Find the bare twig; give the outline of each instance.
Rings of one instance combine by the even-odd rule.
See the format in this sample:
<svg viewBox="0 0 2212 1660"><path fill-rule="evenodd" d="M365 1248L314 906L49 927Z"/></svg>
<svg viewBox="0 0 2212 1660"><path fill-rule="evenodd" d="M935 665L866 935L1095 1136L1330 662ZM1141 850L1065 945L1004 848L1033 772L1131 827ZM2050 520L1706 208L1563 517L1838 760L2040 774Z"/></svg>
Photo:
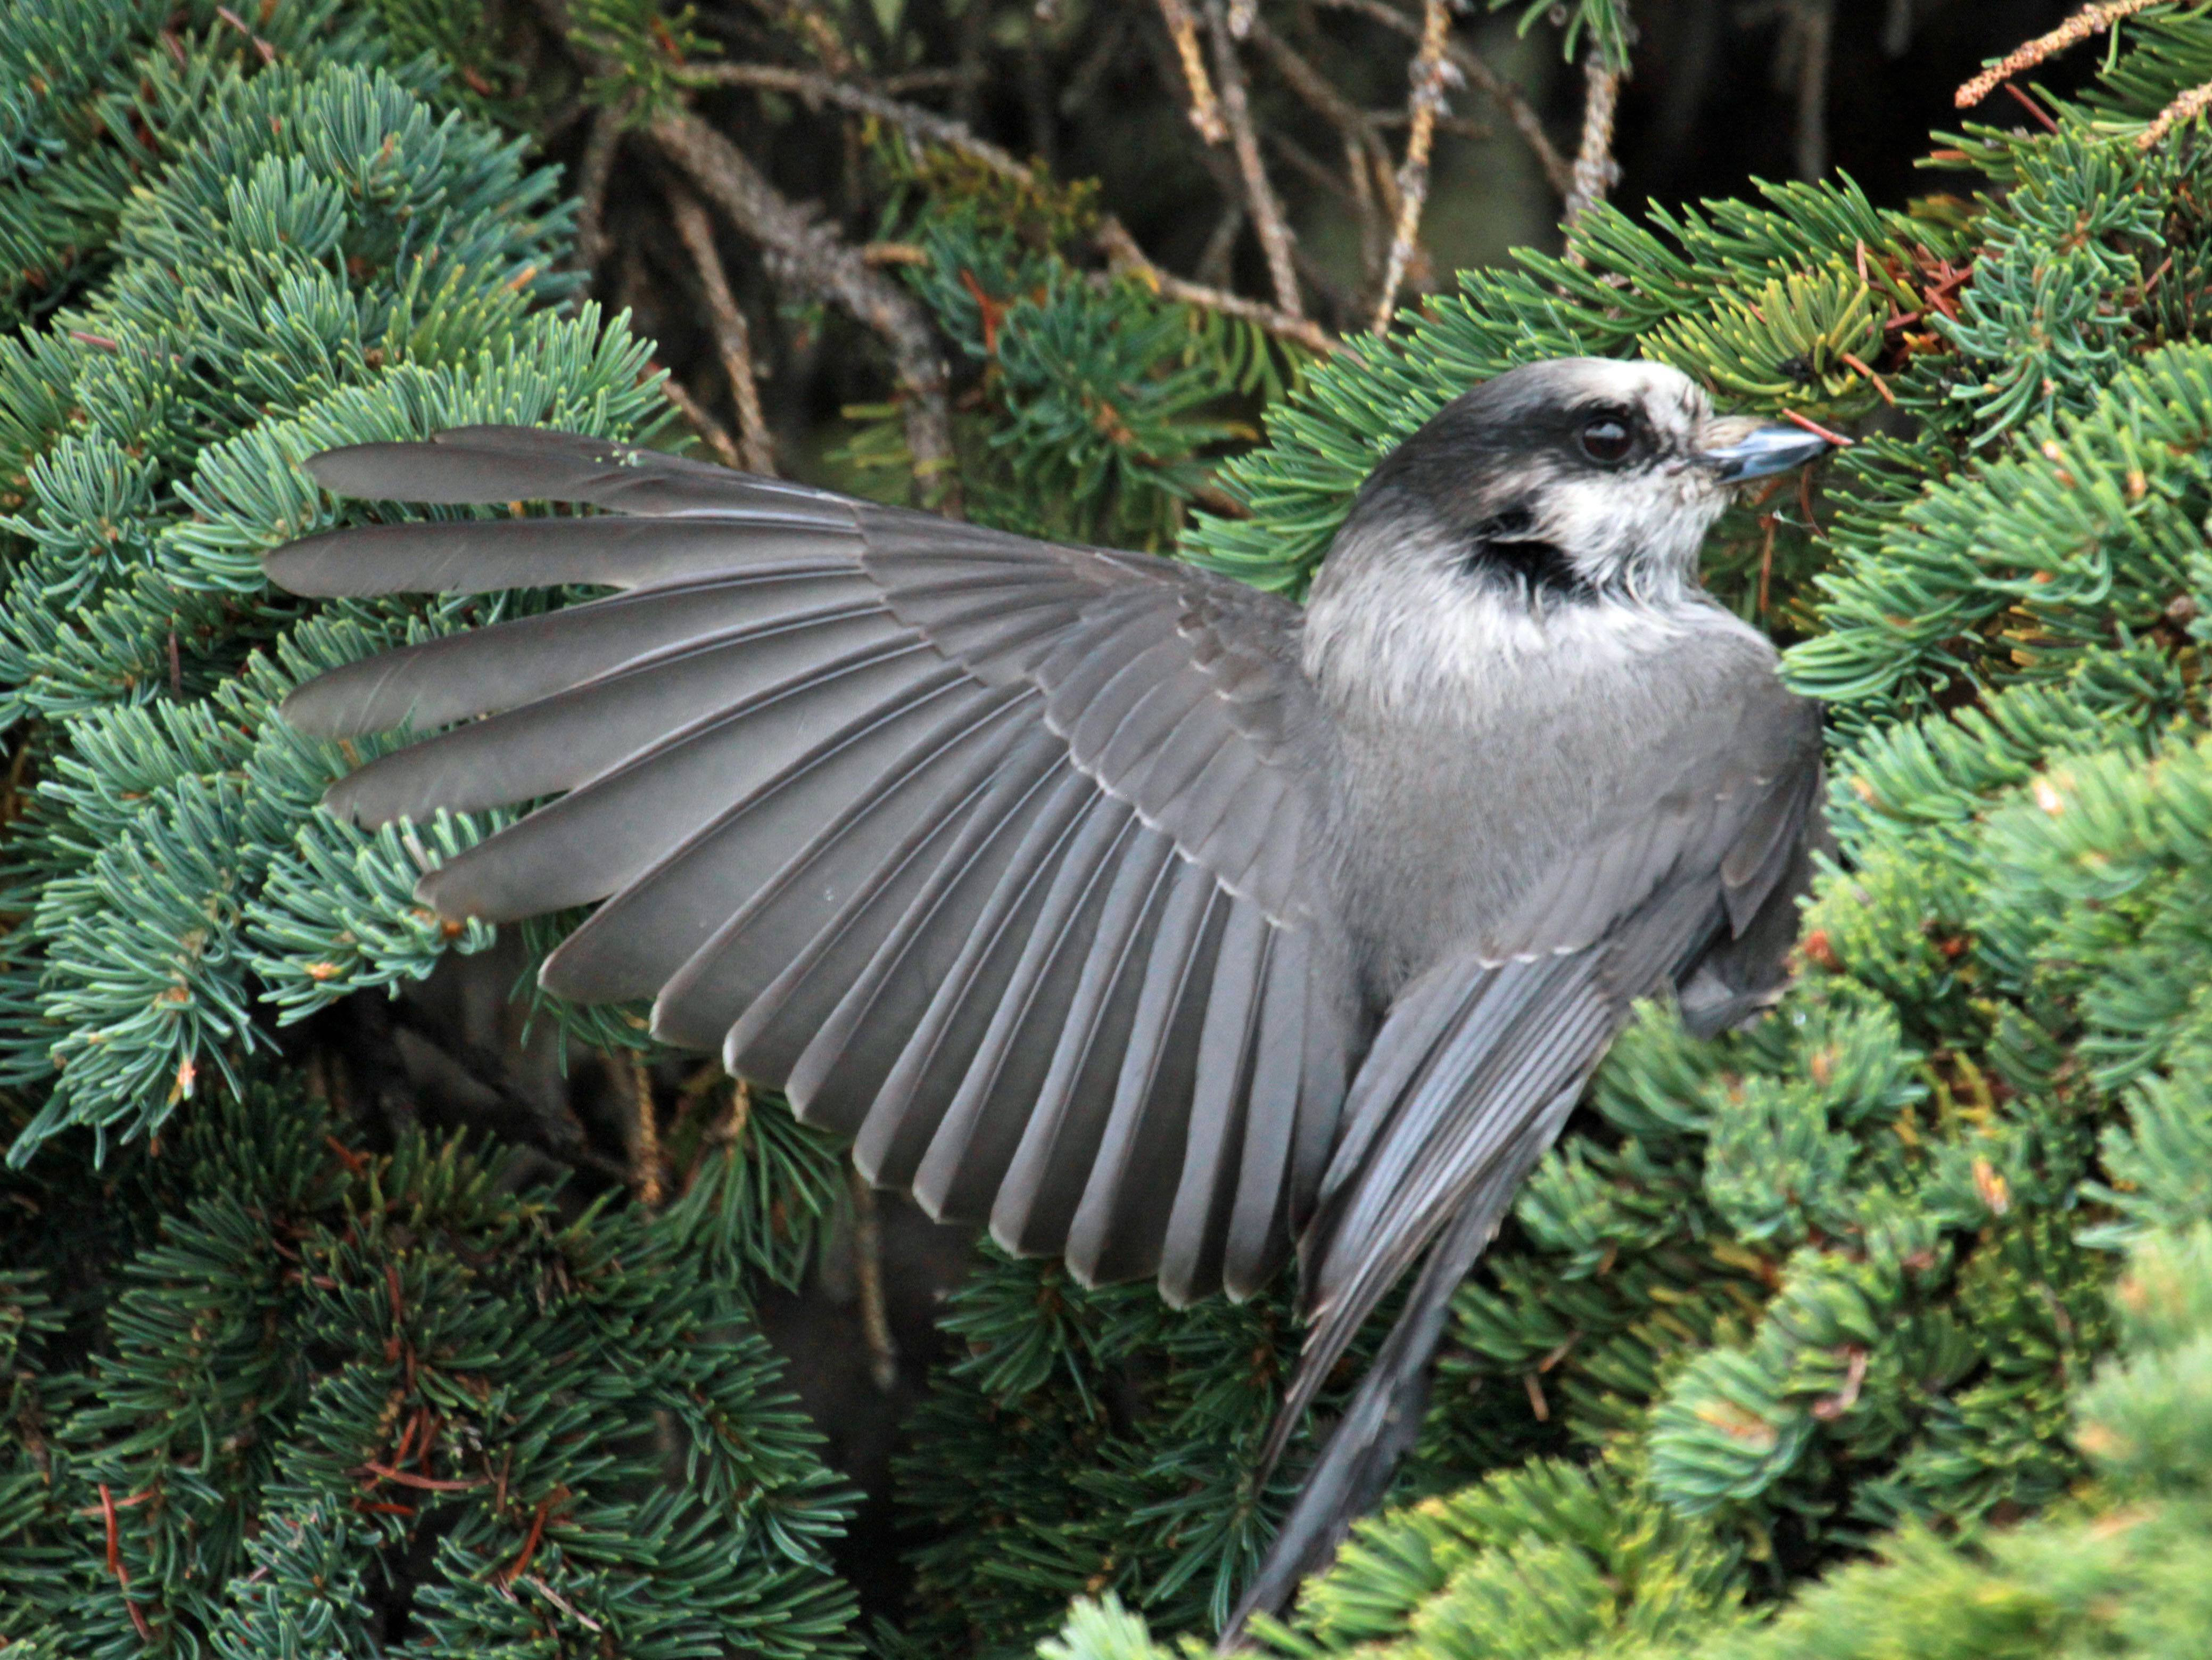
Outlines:
<svg viewBox="0 0 2212 1660"><path fill-rule="evenodd" d="M1218 284L1228 279L1235 243L1245 223L1245 212L1241 201L1227 203L1194 268L1194 276L1200 282Z"/></svg>
<svg viewBox="0 0 2212 1660"><path fill-rule="evenodd" d="M1158 0L1163 19L1172 40L1190 96L1189 119L1207 144L1218 144L1230 136L1223 118L1220 106L1207 76L1195 21L1185 0Z"/></svg>
<svg viewBox="0 0 2212 1660"><path fill-rule="evenodd" d="M887 1394L896 1385L898 1348L889 1320L883 1280L881 1231L873 1188L857 1169L848 1165L848 1176L854 1211L854 1255L862 1329L871 1357L870 1377L878 1390Z"/></svg>
<svg viewBox="0 0 2212 1660"><path fill-rule="evenodd" d="M671 110L656 117L647 130L657 149L734 225L762 245L771 267L793 285L837 303L889 344L903 395L901 400L909 455L924 497L942 512L957 514L957 485L948 397L948 372L933 331L921 305L806 210L784 198L728 139L688 111Z"/></svg>
<svg viewBox="0 0 2212 1660"><path fill-rule="evenodd" d="M631 1190L637 1201L648 1209L658 1208L664 1196L659 1141L650 1078L641 1050L602 1053L617 1094L626 1109Z"/></svg>
<svg viewBox="0 0 2212 1660"><path fill-rule="evenodd" d="M1826 172L1827 151L1827 93L1835 0L1798 0L1790 13L1796 83L1796 107L1793 134L1796 171L1800 179L1816 180Z"/></svg>
<svg viewBox="0 0 2212 1660"><path fill-rule="evenodd" d="M1294 318L1304 314L1291 250L1292 236L1265 167L1250 113L1246 83L1222 0L1206 0L1206 13L1212 40L1221 106L1231 135L1254 228L1267 259L1279 307Z"/></svg>
<svg viewBox="0 0 2212 1660"><path fill-rule="evenodd" d="M1397 177L1399 210L1380 287L1371 331L1379 337L1388 331L1408 265L1413 257L1430 181L1430 163L1437 116L1444 106L1445 45L1450 21L1448 0L1425 0L1425 25L1418 51L1408 70L1410 125L1405 158Z"/></svg>
<svg viewBox="0 0 2212 1660"><path fill-rule="evenodd" d="M884 120L913 137L952 149L981 163L1006 177L1027 182L1033 177L1030 169L1011 153L975 136L964 124L922 107L845 82L819 71L775 65L725 64L690 66L683 73L687 84L736 86L794 94L813 103L826 103Z"/></svg>
<svg viewBox="0 0 2212 1660"><path fill-rule="evenodd" d="M580 165L577 192L579 202L575 251L576 265L586 271L595 272L606 251L605 200L623 129L631 112L628 100L620 104L597 107L593 115Z"/></svg>
<svg viewBox="0 0 2212 1660"><path fill-rule="evenodd" d="M1360 228L1364 265L1370 279L1379 272L1386 247L1385 213L1395 219L1397 210L1396 185L1387 148L1365 115L1261 18L1255 16L1250 38L1265 52L1285 83L1300 98L1338 129L1344 143L1353 210ZM1382 204L1379 210L1372 181L1380 181Z"/></svg>
<svg viewBox="0 0 2212 1660"><path fill-rule="evenodd" d="M1310 319L1291 315L1269 305L1177 277L1154 265L1118 220L1108 216L1101 222L1094 238L1115 271L1135 275L1164 297L1200 307L1255 323L1321 356L1330 356L1343 349L1341 344Z"/></svg>
<svg viewBox="0 0 2212 1660"><path fill-rule="evenodd" d="M1061 90L1056 106L1061 117L1072 117L1083 110L1097 94L1107 75L1120 59L1127 42L1130 14L1125 9L1112 11L1099 30L1091 50L1070 75Z"/></svg>
<svg viewBox="0 0 2212 1660"><path fill-rule="evenodd" d="M975 137L964 125L930 111L841 82L816 71L763 65L724 64L688 70L692 83L738 85L793 93L878 117L918 140L951 149L1012 179L1029 183L1035 177L1030 169L1007 152ZM1139 274L1153 289L1170 298L1249 320L1324 356L1339 349L1336 342L1310 322L1268 305L1173 277L1156 267L1120 222L1109 216L1100 222L1093 238L1115 270ZM877 251L875 263L897 263L901 257L885 252L891 245L872 245Z"/></svg>
<svg viewBox="0 0 2212 1660"><path fill-rule="evenodd" d="M1572 168L1545 133L1540 118L1520 91L1477 53L1455 42L1447 42L1445 56L1474 85L1496 103L1531 149L1555 192L1565 198L1573 189ZM1425 21L1409 16L1385 0L1319 0L1322 4L1360 15L1414 40L1420 40L1425 31Z"/></svg>
<svg viewBox="0 0 2212 1660"><path fill-rule="evenodd" d="M2148 150L2161 141L2174 126L2200 116L2212 105L2212 83L2207 83L2184 92L2171 102L2137 138L2139 149Z"/></svg>
<svg viewBox="0 0 2212 1660"><path fill-rule="evenodd" d="M667 374L660 383L663 394L675 405L695 432L706 441L726 466L743 471L746 466L744 457L730 434L672 374Z"/></svg>
<svg viewBox="0 0 2212 1660"><path fill-rule="evenodd" d="M2047 33L2025 44L1960 87L1954 95L1955 106L1965 110L1980 102L2003 82L2154 3L2155 0L2106 0L2105 3L2090 4Z"/></svg>
<svg viewBox="0 0 2212 1660"><path fill-rule="evenodd" d="M768 9L781 9L788 23L805 37L817 56L833 74L842 76L851 76L858 68L836 25L812 0L770 0Z"/></svg>
<svg viewBox="0 0 2212 1660"><path fill-rule="evenodd" d="M1591 208L1602 201L1619 171L1610 154L1621 73L1606 64L1602 53L1594 48L1584 59L1585 100L1580 144L1573 168L1571 186L1565 198L1565 222L1571 228Z"/></svg>
<svg viewBox="0 0 2212 1660"><path fill-rule="evenodd" d="M697 270L739 425L744 469L760 475L775 476L774 445L762 410L752 359L748 324L732 292L715 242L714 227L706 211L690 192L678 186L668 192L674 224Z"/></svg>

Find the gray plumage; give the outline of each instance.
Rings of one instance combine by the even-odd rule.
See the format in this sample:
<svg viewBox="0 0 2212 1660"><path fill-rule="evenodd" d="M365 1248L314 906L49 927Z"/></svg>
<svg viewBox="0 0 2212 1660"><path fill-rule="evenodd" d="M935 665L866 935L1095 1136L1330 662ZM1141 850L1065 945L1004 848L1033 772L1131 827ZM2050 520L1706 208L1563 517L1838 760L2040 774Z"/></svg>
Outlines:
<svg viewBox="0 0 2212 1660"><path fill-rule="evenodd" d="M270 556L271 579L303 595L606 584L613 597L385 654L301 686L283 713L319 736L450 726L334 785L329 805L363 823L556 797L422 879L421 897L446 915L507 920L576 904L599 908L544 964L548 988L586 1000L653 995L656 1032L788 1093L802 1117L851 1135L864 1173L1091 1280L1152 1276L1170 1301L1255 1292L1297 1250L1310 1332L1267 1464L1375 1304L1427 1252L1407 1308L1308 1481L1243 1609L1278 1606L1377 1496L1414 1429L1443 1309L1638 998L1673 988L1693 1027L1709 1032L1757 1010L1777 989L1820 819L1819 714L1778 684L1772 648L1696 587L1697 550L1734 482L1807 459L1822 447L1792 430L1717 418L1687 379L1657 366L1567 359L1506 374L1459 398L1382 462L1363 490L1303 607L1178 563L1135 554L1051 545L567 434L489 427L325 453L310 469L338 495L453 504L550 500L608 509L589 516L387 524L309 538Z"/></svg>

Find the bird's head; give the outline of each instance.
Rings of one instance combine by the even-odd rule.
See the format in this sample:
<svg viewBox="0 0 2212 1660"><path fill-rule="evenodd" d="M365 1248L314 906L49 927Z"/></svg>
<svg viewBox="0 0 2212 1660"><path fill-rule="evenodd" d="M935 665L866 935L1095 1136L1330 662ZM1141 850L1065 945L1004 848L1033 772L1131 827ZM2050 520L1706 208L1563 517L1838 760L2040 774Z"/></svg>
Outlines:
<svg viewBox="0 0 2212 1660"><path fill-rule="evenodd" d="M1694 590L1698 550L1709 529L1740 484L1812 460L1829 446L1808 430L1715 414L1705 390L1677 369L1651 362L1571 357L1530 364L1495 377L1452 401L1382 461L1363 487L1316 579L1309 608L1309 651L1372 671L1381 650L1399 659L1455 641L1462 655L1478 633L1495 633L1499 645L1572 633L1577 617L1673 605Z"/></svg>

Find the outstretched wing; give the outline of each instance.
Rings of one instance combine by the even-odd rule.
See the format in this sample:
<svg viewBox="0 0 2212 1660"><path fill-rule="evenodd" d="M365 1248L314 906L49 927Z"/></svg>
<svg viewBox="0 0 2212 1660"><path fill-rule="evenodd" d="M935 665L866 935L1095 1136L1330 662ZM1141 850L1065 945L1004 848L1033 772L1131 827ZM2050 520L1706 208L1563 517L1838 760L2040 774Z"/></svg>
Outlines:
<svg viewBox="0 0 2212 1660"><path fill-rule="evenodd" d="M584 1000L652 996L658 1037L720 1051L732 1073L787 1091L803 1118L853 1135L863 1171L947 1218L984 1219L1012 1250L1060 1255L1089 1280L1156 1275L1173 1300L1263 1283L1315 1201L1341 1100L1358 1020L1341 938L1313 869L1316 719L1296 654L1297 608L1234 583L1147 556L1054 546L568 434L483 427L325 453L310 469L337 494L411 502L570 502L611 510L593 515L394 523L330 533L277 550L268 573L295 593L333 595L606 584L613 596L392 653L331 672L294 692L285 718L319 736L450 726L342 780L328 805L363 822L556 798L423 879L420 895L445 915L506 920L585 903L598 909L544 965L548 988Z"/></svg>

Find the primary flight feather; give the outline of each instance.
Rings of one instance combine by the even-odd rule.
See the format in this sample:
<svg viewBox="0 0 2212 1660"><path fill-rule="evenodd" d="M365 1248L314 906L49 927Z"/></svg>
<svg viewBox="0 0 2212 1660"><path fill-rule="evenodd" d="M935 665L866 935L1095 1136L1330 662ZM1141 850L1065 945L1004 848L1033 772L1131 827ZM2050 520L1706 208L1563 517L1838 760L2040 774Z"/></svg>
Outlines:
<svg viewBox="0 0 2212 1660"><path fill-rule="evenodd" d="M1369 1312L1426 1252L1407 1307L1332 1436L1239 1613L1279 1606L1378 1495L1413 1432L1445 1307L1638 998L1672 989L1693 1030L1716 1031L1771 1000L1821 820L1819 711L1781 686L1771 644L1698 587L1698 550L1735 484L1817 456L1820 438L1715 415L1693 382L1661 366L1572 358L1526 366L1472 389L1385 459L1361 490L1303 606L1167 559L1038 542L567 433L489 427L329 452L308 465L336 495L416 503L568 502L605 510L583 516L381 524L305 539L269 557L272 581L309 596L610 585L615 596L383 654L301 685L283 715L320 737L449 726L335 784L327 805L363 824L556 798L423 878L419 895L444 915L501 921L595 904L541 971L547 988L586 1001L650 996L659 1038L719 1053L734 1075L787 1091L801 1118L850 1136L863 1174L1092 1281L1153 1276L1170 1302L1258 1290L1296 1250L1310 1332L1267 1462Z"/></svg>

